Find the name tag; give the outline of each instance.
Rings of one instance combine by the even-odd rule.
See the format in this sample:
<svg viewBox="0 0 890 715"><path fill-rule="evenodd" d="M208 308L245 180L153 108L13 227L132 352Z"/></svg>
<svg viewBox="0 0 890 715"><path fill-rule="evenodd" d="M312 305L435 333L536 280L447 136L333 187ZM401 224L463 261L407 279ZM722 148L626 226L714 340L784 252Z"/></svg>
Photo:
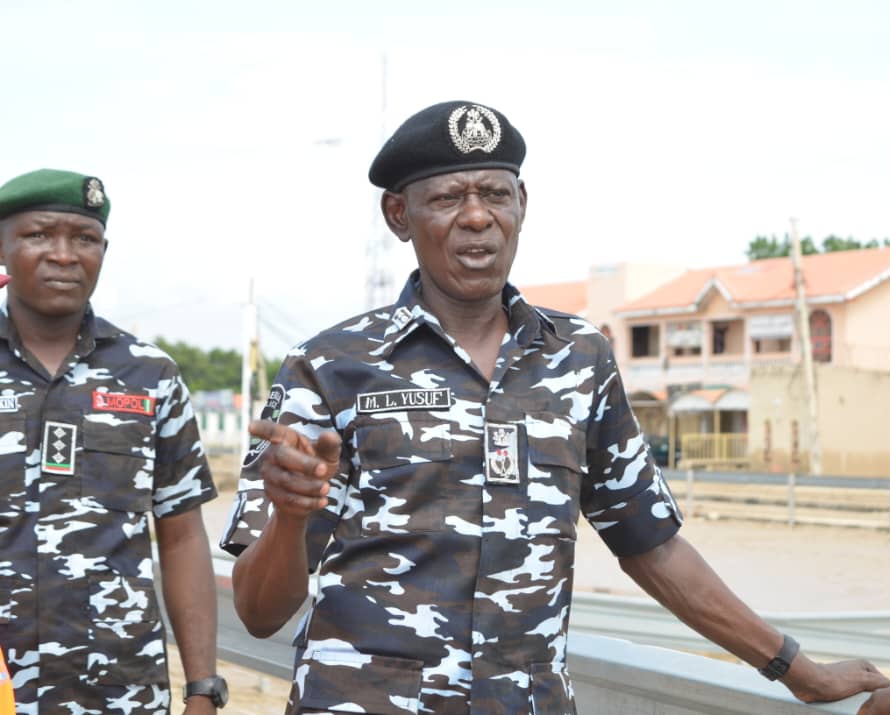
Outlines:
<svg viewBox="0 0 890 715"><path fill-rule="evenodd" d="M0 413L15 412L19 410L18 395L13 395L11 396L0 396Z"/></svg>
<svg viewBox="0 0 890 715"><path fill-rule="evenodd" d="M447 410L451 405L451 395L450 388L440 388L436 389L410 389L357 394L357 413L369 413L410 410Z"/></svg>

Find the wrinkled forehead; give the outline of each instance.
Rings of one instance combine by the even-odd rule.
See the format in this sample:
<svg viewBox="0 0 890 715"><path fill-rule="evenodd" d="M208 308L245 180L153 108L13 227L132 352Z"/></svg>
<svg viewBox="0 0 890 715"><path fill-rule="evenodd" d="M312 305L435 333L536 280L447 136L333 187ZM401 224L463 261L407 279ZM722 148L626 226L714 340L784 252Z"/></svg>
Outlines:
<svg viewBox="0 0 890 715"><path fill-rule="evenodd" d="M104 236L105 228L101 221L76 211L68 211L63 209L45 210L40 209L16 212L0 220L0 230L63 228L70 231L79 230L90 230L95 231Z"/></svg>
<svg viewBox="0 0 890 715"><path fill-rule="evenodd" d="M497 187L516 187L520 183L516 174L508 170L500 169L477 169L472 170L452 172L440 174L415 181L405 186L402 192L407 194L411 193L418 194L425 193L431 190L456 189L464 190Z"/></svg>

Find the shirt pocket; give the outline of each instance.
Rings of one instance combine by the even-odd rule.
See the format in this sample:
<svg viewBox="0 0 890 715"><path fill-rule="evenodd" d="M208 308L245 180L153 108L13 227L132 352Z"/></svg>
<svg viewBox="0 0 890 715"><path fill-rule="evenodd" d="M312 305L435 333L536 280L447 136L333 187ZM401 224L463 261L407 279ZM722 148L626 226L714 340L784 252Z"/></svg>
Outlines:
<svg viewBox="0 0 890 715"><path fill-rule="evenodd" d="M12 508L19 511L23 509L26 498L25 471L26 433L26 422L24 414L0 414L0 512L8 508ZM3 525L3 518L0 514L0 525Z"/></svg>
<svg viewBox="0 0 890 715"><path fill-rule="evenodd" d="M585 456L586 437L584 432L566 420L564 416L543 412L527 416L525 421L528 444L528 523L527 528L530 538L550 535L560 538L575 539L579 508L581 481L586 473Z"/></svg>
<svg viewBox="0 0 890 715"><path fill-rule="evenodd" d="M298 700L302 708L313 708L333 712L364 712L376 715L414 715L418 712L423 662L418 660L365 654L354 651L312 650L296 662L297 683L301 672L307 673Z"/></svg>
<svg viewBox="0 0 890 715"><path fill-rule="evenodd" d="M150 580L128 577L112 572L89 576L89 604L90 622L88 643L87 676L92 683L109 685L148 684L166 682L165 641L153 584Z"/></svg>
<svg viewBox="0 0 890 715"><path fill-rule="evenodd" d="M83 496L92 498L108 509L131 512L145 512L151 510L155 456L153 423L136 420L117 420L113 423L83 419L83 447L80 470Z"/></svg>
<svg viewBox="0 0 890 715"><path fill-rule="evenodd" d="M453 459L450 421L428 414L406 413L398 414L389 413L385 415L363 417L356 425L355 440L360 469L358 483L363 505L362 526L364 532L377 533L395 533L444 530L448 502L459 490L459 485L450 483L447 463Z"/></svg>

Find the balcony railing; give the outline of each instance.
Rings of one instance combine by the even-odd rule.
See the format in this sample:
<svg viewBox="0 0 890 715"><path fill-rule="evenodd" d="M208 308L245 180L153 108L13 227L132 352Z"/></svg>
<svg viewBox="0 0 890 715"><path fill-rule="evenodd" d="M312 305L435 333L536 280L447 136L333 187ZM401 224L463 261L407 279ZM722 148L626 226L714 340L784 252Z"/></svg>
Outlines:
<svg viewBox="0 0 890 715"><path fill-rule="evenodd" d="M745 466L749 463L748 450L748 433L686 433L681 436L682 467L707 466L719 466L732 465Z"/></svg>

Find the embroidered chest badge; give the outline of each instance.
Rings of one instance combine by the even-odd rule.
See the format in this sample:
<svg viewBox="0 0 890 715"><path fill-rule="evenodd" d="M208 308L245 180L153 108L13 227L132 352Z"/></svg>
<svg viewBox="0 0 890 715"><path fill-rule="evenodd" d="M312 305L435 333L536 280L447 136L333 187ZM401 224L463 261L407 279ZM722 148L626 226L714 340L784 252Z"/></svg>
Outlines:
<svg viewBox="0 0 890 715"><path fill-rule="evenodd" d="M514 424L491 423L487 422L485 426L485 466L486 482L497 484L518 484L520 480L518 438L518 426Z"/></svg>
<svg viewBox="0 0 890 715"><path fill-rule="evenodd" d="M357 394L356 409L358 413L372 413L411 410L425 410L432 411L449 409L451 405L451 393L450 388L435 388L431 389L407 389Z"/></svg>
<svg viewBox="0 0 890 715"><path fill-rule="evenodd" d="M155 408L156 398L144 395L98 391L92 392L92 406L94 410L140 414L150 416L155 414Z"/></svg>
<svg viewBox="0 0 890 715"><path fill-rule="evenodd" d="M77 426L65 423L49 421L45 423L41 452L42 456L41 468L43 472L60 475L73 475L75 471L75 455L77 439Z"/></svg>

